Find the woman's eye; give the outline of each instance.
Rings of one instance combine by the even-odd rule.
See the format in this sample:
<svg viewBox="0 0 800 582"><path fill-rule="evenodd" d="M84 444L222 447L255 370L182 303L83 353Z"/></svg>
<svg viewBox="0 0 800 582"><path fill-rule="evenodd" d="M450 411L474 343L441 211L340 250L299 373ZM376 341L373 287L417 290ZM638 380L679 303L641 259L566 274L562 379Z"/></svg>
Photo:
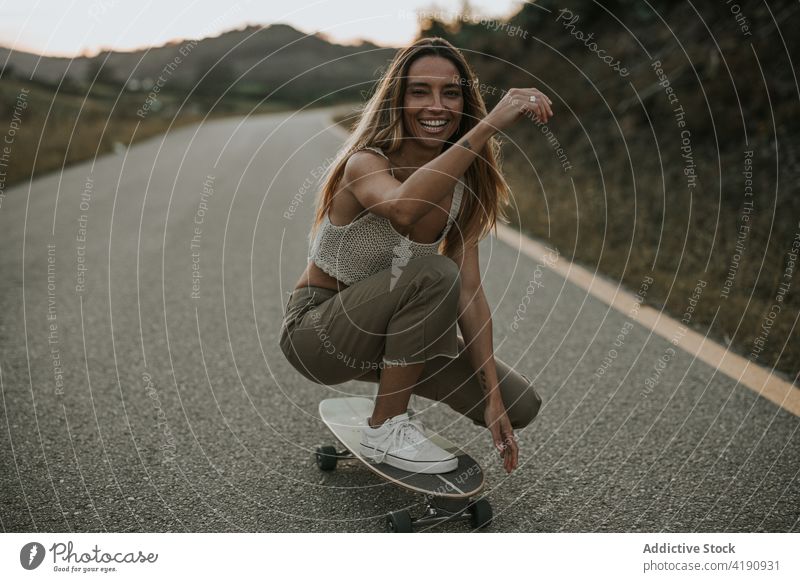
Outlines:
<svg viewBox="0 0 800 582"><path fill-rule="evenodd" d="M456 91L450 91L445 93L446 96L450 97L457 98L461 96L460 92ZM426 91L417 89L418 90L412 90L411 93L413 95L422 95L426 94Z"/></svg>

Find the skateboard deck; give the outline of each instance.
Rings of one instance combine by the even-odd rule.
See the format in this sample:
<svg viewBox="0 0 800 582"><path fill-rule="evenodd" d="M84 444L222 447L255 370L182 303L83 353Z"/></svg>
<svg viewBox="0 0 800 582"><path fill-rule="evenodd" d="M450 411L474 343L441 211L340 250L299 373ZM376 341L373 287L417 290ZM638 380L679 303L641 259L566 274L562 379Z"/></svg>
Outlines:
<svg viewBox="0 0 800 582"><path fill-rule="evenodd" d="M373 410L373 401L367 398L355 397L324 399L319 406L320 417L326 425L352 456L360 461L380 477L397 485L416 492L439 498L464 499L477 495L484 487L484 474L480 466L474 459L447 440L436 434L429 435L429 440L458 457L458 467L449 473L428 474L411 472L396 468L385 463L374 463L362 456L359 448L361 432Z"/></svg>

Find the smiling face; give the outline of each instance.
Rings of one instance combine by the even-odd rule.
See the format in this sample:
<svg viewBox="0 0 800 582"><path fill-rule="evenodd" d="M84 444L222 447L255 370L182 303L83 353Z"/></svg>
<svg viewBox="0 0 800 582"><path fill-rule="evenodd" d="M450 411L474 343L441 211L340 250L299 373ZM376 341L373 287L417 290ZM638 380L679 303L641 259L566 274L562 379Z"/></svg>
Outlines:
<svg viewBox="0 0 800 582"><path fill-rule="evenodd" d="M423 56L414 61L409 68L403 104L403 118L406 135L420 146L439 150L450 137L458 130L464 105L460 73L455 64L446 58L435 56Z"/></svg>

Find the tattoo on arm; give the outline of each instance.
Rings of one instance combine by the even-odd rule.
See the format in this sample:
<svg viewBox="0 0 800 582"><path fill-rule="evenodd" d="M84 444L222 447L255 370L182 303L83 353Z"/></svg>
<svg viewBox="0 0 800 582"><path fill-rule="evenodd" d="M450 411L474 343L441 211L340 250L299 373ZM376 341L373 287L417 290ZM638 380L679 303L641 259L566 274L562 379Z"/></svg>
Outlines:
<svg viewBox="0 0 800 582"><path fill-rule="evenodd" d="M461 143L460 145L466 149L470 150L472 149L472 145L470 143L468 139L464 139Z"/></svg>

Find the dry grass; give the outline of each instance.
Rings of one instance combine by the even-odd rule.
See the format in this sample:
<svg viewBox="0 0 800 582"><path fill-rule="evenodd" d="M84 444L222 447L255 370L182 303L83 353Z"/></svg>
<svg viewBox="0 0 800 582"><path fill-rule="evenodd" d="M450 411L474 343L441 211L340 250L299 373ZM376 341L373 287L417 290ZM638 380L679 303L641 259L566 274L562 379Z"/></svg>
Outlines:
<svg viewBox="0 0 800 582"><path fill-rule="evenodd" d="M631 291L636 293L646 275L654 279L644 302L680 320L690 307L690 299L699 280L707 282L689 320L691 328L768 368L776 367L788 381L796 381L800 364L800 343L792 339L800 310L800 297L791 291L778 301L779 283L784 274L792 275L788 253L793 237L800 233L799 215L773 213L776 200L763 199L754 214L738 268L733 261L741 209L719 204L701 192L688 193L680 168L661 168L638 158L649 150L634 137L629 141L635 172L635 189L626 150L604 149L598 173L598 164L580 163L565 175L545 143L517 129L515 142L527 153L528 160L514 147L506 144L504 170L515 194L514 206L508 212L515 227L558 248L562 255L623 283ZM763 352L754 343L764 332L761 324L769 325L768 314L775 303L781 308L769 330ZM770 192L770 176L762 172L754 190L758 192ZM730 154L722 159L723 168L742 166L739 157ZM744 191L741 181L732 168L730 188L737 192ZM721 293L732 267L735 272L729 294ZM774 165L766 154L753 167ZM716 156L707 154L702 158L715 161Z"/></svg>
<svg viewBox="0 0 800 582"><path fill-rule="evenodd" d="M93 94L86 98L68 93L55 93L52 87L15 80L0 80L0 103L4 105L3 118L11 121L21 91L27 88L26 107L22 111L18 130L10 147L10 162L6 170L6 187L87 159L113 151L115 147L124 146L163 133L169 128L176 128L202 121L207 110L206 104L191 101L179 111L181 98L167 95L162 97L163 108L158 112L151 112L142 119L136 115L146 96L136 93L123 95L115 105L116 95ZM252 102L228 100L224 105L211 111L208 118L215 118L246 114L252 106ZM264 105L256 109L258 113L290 109L285 106Z"/></svg>

